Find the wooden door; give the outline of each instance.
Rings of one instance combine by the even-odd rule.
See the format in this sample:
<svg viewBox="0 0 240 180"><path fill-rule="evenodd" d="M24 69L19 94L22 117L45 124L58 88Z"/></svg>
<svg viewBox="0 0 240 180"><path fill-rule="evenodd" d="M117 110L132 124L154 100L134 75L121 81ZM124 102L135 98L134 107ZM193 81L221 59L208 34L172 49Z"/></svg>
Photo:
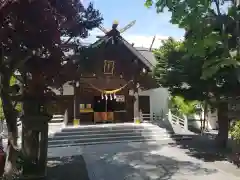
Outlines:
<svg viewBox="0 0 240 180"><path fill-rule="evenodd" d="M148 96L139 96L139 110L141 110L143 114L150 114L150 97Z"/></svg>

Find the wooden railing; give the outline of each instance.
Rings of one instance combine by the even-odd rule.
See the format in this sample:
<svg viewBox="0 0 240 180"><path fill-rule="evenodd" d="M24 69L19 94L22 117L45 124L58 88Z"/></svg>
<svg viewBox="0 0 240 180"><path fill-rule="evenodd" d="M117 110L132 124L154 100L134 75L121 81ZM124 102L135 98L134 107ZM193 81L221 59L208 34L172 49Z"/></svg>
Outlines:
<svg viewBox="0 0 240 180"><path fill-rule="evenodd" d="M147 114L143 113L139 116L141 116L141 120L142 122L145 121L151 121L151 114Z"/></svg>
<svg viewBox="0 0 240 180"><path fill-rule="evenodd" d="M187 117L181 118L171 113L170 109L168 113L169 114L167 114L169 122L173 124L174 125L178 125L182 128L186 130L188 130L188 122Z"/></svg>
<svg viewBox="0 0 240 180"><path fill-rule="evenodd" d="M153 113L152 117L150 113L140 113L141 120L142 122L146 121L150 121L148 122L153 121L161 119L160 118L160 116L159 116L154 113Z"/></svg>
<svg viewBox="0 0 240 180"><path fill-rule="evenodd" d="M51 121L48 123L52 123L50 124L55 123L63 123L64 121L64 115L60 114L54 114L52 117Z"/></svg>

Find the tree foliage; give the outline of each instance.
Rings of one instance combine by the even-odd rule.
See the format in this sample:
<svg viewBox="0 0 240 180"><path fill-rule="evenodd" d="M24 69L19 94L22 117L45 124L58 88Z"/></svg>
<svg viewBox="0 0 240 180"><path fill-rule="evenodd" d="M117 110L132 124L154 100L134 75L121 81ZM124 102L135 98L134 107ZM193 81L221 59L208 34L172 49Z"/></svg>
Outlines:
<svg viewBox="0 0 240 180"><path fill-rule="evenodd" d="M236 121L236 123L231 126L230 129L230 134L232 139L236 140L239 145L240 141L240 121L238 121L240 120Z"/></svg>
<svg viewBox="0 0 240 180"><path fill-rule="evenodd" d="M173 96L171 99L170 105L171 103L171 108L177 112L173 114L175 114L181 113L178 115L188 115L186 116L196 114L197 110L197 105L199 105L199 101L193 101L185 100L183 97L179 96Z"/></svg>
<svg viewBox="0 0 240 180"><path fill-rule="evenodd" d="M157 64L154 71L154 75L161 86L169 89L169 90L173 96L181 96L188 100L205 100L208 96L208 81L200 79L201 73L202 59L195 57L189 58L186 55L186 50L184 46L183 42L178 42L171 38L167 40L162 42L163 44L159 49L154 52L158 63Z"/></svg>
<svg viewBox="0 0 240 180"><path fill-rule="evenodd" d="M155 5L157 12L160 13L166 10L171 11L171 23L177 25L186 31L184 40L182 43L183 48L179 51L177 49L177 55L183 58L176 57L181 61L172 60L179 65L174 65L175 69L171 68L167 69L168 74L172 74L176 79L168 79L172 84L168 82L170 91L175 94L180 94L184 97L200 100L204 100L206 103L216 107L218 111L218 118L219 130L217 138L218 145L225 146L228 139L228 129L229 125L228 110L228 99L239 96L239 91L238 93L240 76L239 69L239 62L240 58L238 54L240 50L237 41L239 34L239 9L232 1L224 0L185 0L181 1L169 0L170 1L160 0L154 1L150 0L146 0L144 4L148 7ZM168 64L172 58L169 56L167 63ZM170 54L176 54L176 49L174 52L170 52ZM174 76L173 72L177 72Z"/></svg>
<svg viewBox="0 0 240 180"><path fill-rule="evenodd" d="M84 8L80 0L37 0L33 1L11 0L2 0L0 8L0 24L1 28L0 33L0 45L1 49L0 54L0 94L2 99L3 105L6 105L5 117L8 110L9 111L14 111L10 101L10 96L9 92L11 75L17 70L22 77L21 82L27 94L35 98L47 90L48 86L59 86L67 80L69 74L73 77L74 71L76 74L77 67L71 59L65 56L65 52L71 49L66 47L70 42L77 43L74 39L77 38L84 38L88 36L88 31L98 26L101 22L102 18L98 10L94 10L92 3L86 8ZM14 119L13 113L9 113L9 118L6 117L7 122ZM63 37L68 40L62 41ZM67 73L70 69L72 73ZM43 99L40 96L39 101Z"/></svg>
<svg viewBox="0 0 240 180"><path fill-rule="evenodd" d="M5 118L2 105L2 101L0 98L0 121L5 119ZM22 108L21 109L21 104L18 102L13 102L14 104L15 109L19 114L21 112ZM17 81L17 80L13 75L10 80L10 86L13 87L16 85Z"/></svg>
<svg viewBox="0 0 240 180"><path fill-rule="evenodd" d="M160 13L167 9L172 14L171 19L171 23L177 25L181 28L186 30L185 38L186 36L185 45L188 50L188 56L196 55L203 58L207 58L207 61L204 61L202 74L201 78L206 79L210 78L223 68L226 67L235 67L235 68L239 66L239 59L236 55L237 45L236 41L238 33L236 30L236 22L239 17L237 8L233 5L232 1L228 0L187 0L179 1L171 0L167 1L163 0L158 0L154 2L151 0L146 0L144 4L148 7L155 5L158 13ZM216 52L217 50L219 55L215 56L208 56L212 53Z"/></svg>
<svg viewBox="0 0 240 180"><path fill-rule="evenodd" d="M17 140L16 113L13 102L11 90L10 80L14 72L18 70L23 89L22 99L24 106L24 117L40 115L41 106L48 101L46 95L49 91L49 86L53 86L60 87L66 81L73 77L77 72L77 68L72 59L66 56L66 52L68 52L73 48L68 44L79 45L77 39L88 37L88 31L98 26L101 22L102 18L98 10L94 9L92 3L85 9L80 0L1 0L0 3L0 85L0 93L4 115L7 123L9 144L7 154L7 163L5 171L6 177L12 177L12 173L15 173L17 155ZM25 159L30 158L29 162L37 169L36 164L33 163L38 151L38 145L34 142L34 138L39 140L39 134L27 129L29 138L24 135L24 147L29 149L25 155ZM39 161L45 162L43 159ZM41 155L43 158L45 155Z"/></svg>
<svg viewBox="0 0 240 180"><path fill-rule="evenodd" d="M1 57L0 64L4 73L13 72L18 69L19 72L30 73L34 73L31 71L40 71L46 84L53 83L53 77L58 78L61 74L61 73L65 67L69 67L69 65L65 63L63 67L62 61L67 60L64 53L65 49L63 44L68 43L76 37L84 38L88 36L88 31L98 26L102 19L99 12L93 8L92 3L85 9L79 0L55 0L17 1L9 0L2 3L0 11L0 23L2 28L0 34L0 40L2 49L0 53ZM61 38L65 37L68 39L63 42ZM69 60L68 63L72 63Z"/></svg>
<svg viewBox="0 0 240 180"><path fill-rule="evenodd" d="M182 96L187 99L190 100L208 101L209 104L216 102L217 99L233 97L237 96L239 94L238 92L239 84L233 67L229 67L221 68L218 73L207 79L201 79L204 64L209 56L217 56L221 50L221 49L215 51L215 52L208 54L208 56L204 58L200 56L195 55L189 56L188 52L188 48L184 42L178 42L171 38L167 39L169 40L164 41L162 46L154 52L158 63L157 64L154 71L154 75L161 86L168 88L173 96Z"/></svg>
<svg viewBox="0 0 240 180"><path fill-rule="evenodd" d="M228 122L227 115L227 106L221 104L229 98L233 98L239 95L238 89L240 88L239 83L233 67L223 67L216 73L207 79L201 78L204 70L203 66L205 62L207 62L209 57L217 57L219 53L221 53L221 48L209 53L204 57L197 55L193 55L189 56L188 47L185 42L178 42L171 38L167 40L163 41L163 45L159 49L155 51L156 58L158 63L157 64L154 71L154 75L159 84L163 87L168 88L172 95L173 96L180 96L187 100L195 100L204 102L214 108L217 108L219 113L218 116L218 122ZM228 128L227 124L218 127L223 127ZM227 139L227 133L224 133L226 137ZM177 99L179 103L181 99Z"/></svg>

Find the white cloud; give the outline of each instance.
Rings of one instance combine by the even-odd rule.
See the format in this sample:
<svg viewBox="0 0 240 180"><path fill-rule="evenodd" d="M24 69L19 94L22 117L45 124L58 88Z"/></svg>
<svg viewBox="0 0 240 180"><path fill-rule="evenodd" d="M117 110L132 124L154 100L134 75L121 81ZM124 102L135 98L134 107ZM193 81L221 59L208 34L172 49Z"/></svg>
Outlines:
<svg viewBox="0 0 240 180"><path fill-rule="evenodd" d="M150 47L153 40L154 36L137 35L123 35L123 36L128 42L132 44L133 42L135 47L144 47L148 48ZM168 39L168 36L166 36L156 35L156 36L155 40L153 44L153 48L159 48L161 44L161 41L164 40Z"/></svg>

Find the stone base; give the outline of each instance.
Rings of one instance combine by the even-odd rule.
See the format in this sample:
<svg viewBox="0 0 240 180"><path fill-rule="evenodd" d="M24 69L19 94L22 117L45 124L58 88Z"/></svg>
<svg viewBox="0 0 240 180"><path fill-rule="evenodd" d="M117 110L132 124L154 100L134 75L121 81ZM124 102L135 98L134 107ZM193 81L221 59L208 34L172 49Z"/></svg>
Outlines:
<svg viewBox="0 0 240 180"><path fill-rule="evenodd" d="M74 119L73 122L74 127L75 126L79 126L80 124L80 119Z"/></svg>

